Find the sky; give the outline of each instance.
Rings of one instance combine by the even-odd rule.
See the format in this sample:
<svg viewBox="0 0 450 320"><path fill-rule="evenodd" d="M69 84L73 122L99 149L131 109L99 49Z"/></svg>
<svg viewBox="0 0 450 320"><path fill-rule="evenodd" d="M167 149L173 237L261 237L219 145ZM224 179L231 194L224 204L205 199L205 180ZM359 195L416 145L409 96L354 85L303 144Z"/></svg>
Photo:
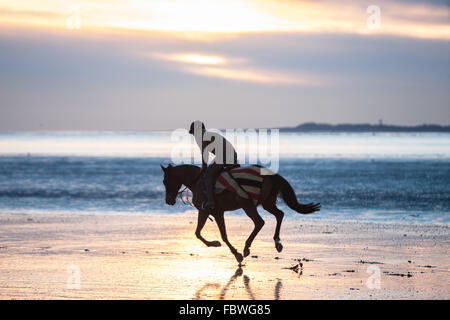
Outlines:
<svg viewBox="0 0 450 320"><path fill-rule="evenodd" d="M396 0L351 1L307 0L93 0L88 1L54 0L0 0L0 131L71 130L168 130L188 127L192 120L202 119L209 128L272 128L297 125L306 122L335 123L377 123L381 118L386 124L413 125L428 123L450 125L450 13L448 1Z"/></svg>

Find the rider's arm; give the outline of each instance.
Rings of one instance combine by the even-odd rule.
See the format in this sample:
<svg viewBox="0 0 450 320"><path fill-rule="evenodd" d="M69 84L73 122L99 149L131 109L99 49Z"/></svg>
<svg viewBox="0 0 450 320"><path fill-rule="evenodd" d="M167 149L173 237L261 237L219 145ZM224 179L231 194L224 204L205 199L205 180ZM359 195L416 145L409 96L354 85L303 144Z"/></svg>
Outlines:
<svg viewBox="0 0 450 320"><path fill-rule="evenodd" d="M203 171L207 168L209 157L209 152L204 152L206 147L208 146L210 142L204 141L202 143L201 153L202 157L202 171Z"/></svg>

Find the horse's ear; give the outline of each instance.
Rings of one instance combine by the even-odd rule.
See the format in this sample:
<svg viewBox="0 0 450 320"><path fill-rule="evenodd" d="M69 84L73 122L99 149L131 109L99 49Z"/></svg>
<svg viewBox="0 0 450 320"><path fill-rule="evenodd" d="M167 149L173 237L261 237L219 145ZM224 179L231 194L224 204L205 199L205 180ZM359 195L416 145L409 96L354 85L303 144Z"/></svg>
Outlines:
<svg viewBox="0 0 450 320"><path fill-rule="evenodd" d="M163 165L160 165L163 172L167 172L166 171L167 168L164 168Z"/></svg>

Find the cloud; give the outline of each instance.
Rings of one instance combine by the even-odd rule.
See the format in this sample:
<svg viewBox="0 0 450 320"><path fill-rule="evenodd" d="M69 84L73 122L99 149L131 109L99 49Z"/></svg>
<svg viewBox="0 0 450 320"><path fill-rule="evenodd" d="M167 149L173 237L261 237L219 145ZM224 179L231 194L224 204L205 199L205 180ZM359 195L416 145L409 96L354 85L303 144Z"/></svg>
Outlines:
<svg viewBox="0 0 450 320"><path fill-rule="evenodd" d="M423 39L379 34L371 36L349 33L281 32L256 32L222 36L211 39L175 36L171 33L128 30L81 31L49 31L38 28L10 28L0 29L0 130L132 130L167 129L186 126L187 119L202 119L213 127L270 127L296 124L307 121L334 122L376 122L380 118L389 123L412 124L427 122L449 124L448 59L448 42L437 39ZM315 80L319 80L319 85L310 85Z"/></svg>
<svg viewBox="0 0 450 320"><path fill-rule="evenodd" d="M321 1L263 0L170 0L137 0L133 1L119 0L82 0L74 1L44 0L37 2L22 0L7 1L0 0L0 22L27 25L38 25L65 28L70 6L75 5L79 7L82 28L86 30L96 29L112 29L160 31L182 34L188 37L220 37L226 34L238 34L256 32L340 33L370 35L386 35L416 38L450 40L450 27L448 19L448 4L437 1L431 3L416 1L379 0L376 4L381 10L381 25L376 30L368 27L367 21L370 16L367 12L368 5L348 0L338 1L325 0Z"/></svg>
<svg viewBox="0 0 450 320"><path fill-rule="evenodd" d="M252 60L248 57L233 58L223 56L198 53L173 53L169 54L153 53L148 56L157 59L174 62L167 67L183 72L201 76L223 79L234 81L278 85L290 85L313 86L322 85L325 83L324 78L320 80L318 76L308 75L301 76L292 72L284 72L277 70L273 70L252 66Z"/></svg>
<svg viewBox="0 0 450 320"><path fill-rule="evenodd" d="M182 63L192 64L207 65L215 65L224 64L226 61L225 57L194 53L189 53L167 54L154 53L150 56L160 59Z"/></svg>
<svg viewBox="0 0 450 320"><path fill-rule="evenodd" d="M271 84L296 85L309 86L318 85L320 82L313 82L307 78L302 78L298 76L279 73L262 70L241 69L210 67L205 67L201 68L186 68L185 70L191 73L209 77L213 77L246 82L252 82L264 84Z"/></svg>

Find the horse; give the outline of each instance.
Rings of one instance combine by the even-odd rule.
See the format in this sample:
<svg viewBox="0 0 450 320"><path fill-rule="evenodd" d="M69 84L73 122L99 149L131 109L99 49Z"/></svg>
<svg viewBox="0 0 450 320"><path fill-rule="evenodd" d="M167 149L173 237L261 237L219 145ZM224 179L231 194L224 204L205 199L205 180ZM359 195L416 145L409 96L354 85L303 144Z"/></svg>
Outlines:
<svg viewBox="0 0 450 320"><path fill-rule="evenodd" d="M183 185L192 191L192 203L198 210L198 219L195 234L197 238L209 247L218 247L222 244L218 241L209 241L202 237L201 231L210 215L214 217L222 239L235 257L239 264L250 254L250 248L254 239L265 223L252 200L243 198L227 190L226 190L216 196L215 207L213 210L202 209L203 195L203 189L199 180L201 173L201 168L197 166L184 164L175 166L169 164L167 167L161 166L164 176L163 183L166 191L165 200L167 205L174 205L180 189ZM280 239L280 229L284 214L276 205L278 195L281 194L282 198L289 208L301 214L309 214L320 210L321 207L320 203L316 203L302 204L298 202L294 191L288 181L278 174L264 176L261 188L261 193L259 198L259 202L265 210L274 215L276 219L276 226L273 238L276 250L280 253L283 249ZM228 240L224 218L224 212L237 210L242 208L247 215L254 223L254 229L246 240L243 255L236 250Z"/></svg>

